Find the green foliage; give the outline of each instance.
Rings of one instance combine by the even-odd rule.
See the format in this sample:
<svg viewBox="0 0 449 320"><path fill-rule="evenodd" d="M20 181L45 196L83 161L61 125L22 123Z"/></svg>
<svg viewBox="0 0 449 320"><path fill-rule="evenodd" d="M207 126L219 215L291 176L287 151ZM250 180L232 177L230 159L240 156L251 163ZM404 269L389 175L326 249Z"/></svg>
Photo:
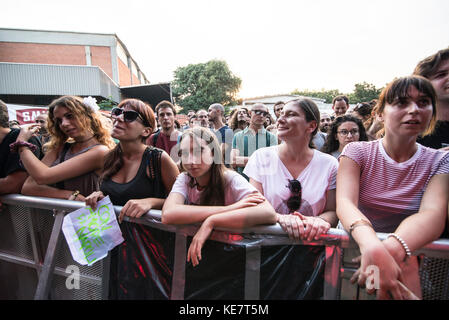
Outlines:
<svg viewBox="0 0 449 320"><path fill-rule="evenodd" d="M315 91L306 89L301 91L296 89L290 94L326 99L325 103L332 103L333 98L338 95L345 95L348 97L351 104L355 104L361 102L368 102L373 99L377 99L383 88L376 88L375 85L365 82L360 83L356 83L354 86L354 91L350 93L343 93L336 89L330 90L321 89L320 91Z"/></svg>
<svg viewBox="0 0 449 320"><path fill-rule="evenodd" d="M337 89L329 90L322 89L319 91L312 91L307 89L302 91L300 91L296 89L291 93L295 95L300 95L302 96L318 98L325 99L325 103L332 103L333 98L338 95L339 95L343 94Z"/></svg>
<svg viewBox="0 0 449 320"><path fill-rule="evenodd" d="M184 67L177 68L174 73L174 80L171 84L173 96L176 104L183 108L182 113L186 113L191 109L195 110L206 109L213 103L221 103L225 108L237 104L236 96L241 84L241 79L233 75L225 61L217 60L212 60L208 62L197 64L191 64Z"/></svg>
<svg viewBox="0 0 449 320"><path fill-rule="evenodd" d="M114 107L117 106L117 103L112 100L112 96L110 96L106 99L103 99L101 102L97 103L101 110L110 110Z"/></svg>
<svg viewBox="0 0 449 320"><path fill-rule="evenodd" d="M382 88L376 88L375 85L365 82L362 83L356 83L355 86L354 91L348 95L349 101L353 104L361 102L368 102L372 100L373 99L378 99L380 92L381 94Z"/></svg>

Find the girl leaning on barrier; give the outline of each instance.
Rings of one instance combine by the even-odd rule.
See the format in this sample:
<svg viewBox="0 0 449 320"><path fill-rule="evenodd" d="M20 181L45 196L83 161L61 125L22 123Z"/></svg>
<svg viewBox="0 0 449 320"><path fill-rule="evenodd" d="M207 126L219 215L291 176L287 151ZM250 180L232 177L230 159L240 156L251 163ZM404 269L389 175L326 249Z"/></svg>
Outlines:
<svg viewBox="0 0 449 320"><path fill-rule="evenodd" d="M107 129L103 123L94 99L90 97L82 99L74 96L64 96L55 100L50 104L48 112L48 130L51 136L50 140L46 145L47 151L41 162L33 153L25 142L40 129L39 125L31 125L23 128L17 138L15 146L20 154L20 158L30 177L26 180L21 192L26 195L39 196L84 201L84 197L98 189L98 179L103 167L104 158L111 148L115 145Z"/></svg>
<svg viewBox="0 0 449 320"><path fill-rule="evenodd" d="M421 133L428 134L432 131L436 117L436 98L434 89L429 81L419 76L410 76L393 80L382 92L374 111L375 115L383 122L385 132L382 139L368 142L354 142L346 146L341 155L337 181L337 214L344 228L349 232L359 246L361 254L360 267L351 280L362 285L374 279L368 273L372 266L377 267L380 273L380 281L376 296L381 299L401 299L405 297L404 285L420 298L421 292L417 258L411 256L411 252L440 237L445 224L449 191L449 153L428 148L416 143L416 139ZM386 240L380 241L375 232L390 233ZM367 293L373 293L376 289L371 286Z"/></svg>
<svg viewBox="0 0 449 320"><path fill-rule="evenodd" d="M123 206L119 216L120 226L125 242L113 249L111 256L110 299L154 299L154 288L150 276L153 266L149 265L147 257L152 255L154 250L158 251L160 247L155 241L151 229L141 224L123 221L123 217L139 218L151 209L161 209L166 197L179 173L177 166L171 158L165 151L146 145L145 141L152 133L156 126L155 116L150 106L137 99L125 99L111 111L113 122L112 137L120 141L117 145L106 157L99 191L93 193L86 198L86 204L95 209L98 201L108 196L114 205ZM164 267L160 270L167 270L164 259L160 258L167 256L162 252L157 252L158 260Z"/></svg>
<svg viewBox="0 0 449 320"><path fill-rule="evenodd" d="M170 194L164 204L162 211L162 222L166 224L185 224L202 223L194 237L188 251L187 261L192 261L193 266L197 266L202 258L201 249L214 228L218 227L236 229L240 229L262 224L273 224L276 220L273 208L258 191L236 172L225 167L222 160L220 145L215 135L208 128L196 127L185 131L181 137L179 146L180 166L183 171L178 177Z"/></svg>

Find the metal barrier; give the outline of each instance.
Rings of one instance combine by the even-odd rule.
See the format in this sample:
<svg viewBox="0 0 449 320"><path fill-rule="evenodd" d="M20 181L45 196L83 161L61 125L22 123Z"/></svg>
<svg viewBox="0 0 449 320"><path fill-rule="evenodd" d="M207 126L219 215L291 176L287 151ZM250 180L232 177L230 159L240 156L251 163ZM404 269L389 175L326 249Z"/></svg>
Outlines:
<svg viewBox="0 0 449 320"><path fill-rule="evenodd" d="M4 206L0 216L0 299L108 299L109 265L109 256L89 267L80 265L73 260L64 238L61 234L62 221L64 214L83 207L84 203L66 200L18 195L8 195L0 197ZM212 233L210 239L221 243L236 244L244 247L244 299L261 299L261 274L262 248L273 246L321 246L325 247L323 300L347 299L373 299L356 286L349 283L349 279L357 267L350 260L358 254L357 246L344 230L332 229L318 240L309 242L291 240L279 225L254 227L242 230L217 230ZM424 299L449 299L449 240L439 239L412 254L422 256L420 270ZM165 225L160 222L160 210L151 210L143 218L124 220L145 225L174 234L173 265L170 294L168 298L177 300L186 299L186 256L188 239L194 235L198 227L193 225ZM66 289L66 278L72 274L66 268L70 265L78 266L80 273L80 288L76 290ZM120 212L121 207L115 206L116 215ZM378 234L380 239L385 239L386 234Z"/></svg>

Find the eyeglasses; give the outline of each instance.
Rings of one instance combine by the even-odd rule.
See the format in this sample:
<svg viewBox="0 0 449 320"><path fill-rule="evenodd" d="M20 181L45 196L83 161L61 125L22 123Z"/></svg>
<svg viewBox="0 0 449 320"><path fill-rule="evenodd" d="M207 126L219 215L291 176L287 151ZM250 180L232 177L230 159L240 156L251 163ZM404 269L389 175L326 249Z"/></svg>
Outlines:
<svg viewBox="0 0 449 320"><path fill-rule="evenodd" d="M292 194L288 200L287 201L287 206L290 211L290 213L295 211L299 209L301 204L302 196L302 188L301 184L298 180L294 179L295 180L289 180L289 184L285 187L289 188L289 189Z"/></svg>
<svg viewBox="0 0 449 320"><path fill-rule="evenodd" d="M259 110L255 110L253 111L252 112L257 115L261 115L265 117L266 116L270 113L265 111Z"/></svg>
<svg viewBox="0 0 449 320"><path fill-rule="evenodd" d="M47 122L44 120L36 120L36 123L40 124L40 123L44 124Z"/></svg>
<svg viewBox="0 0 449 320"><path fill-rule="evenodd" d="M138 112L131 110L124 111L122 108L114 107L111 111L111 117L114 119L118 118L121 114L123 114L123 118L125 122L132 122L139 118L141 119L144 125L149 126L148 122L144 119L142 117Z"/></svg>
<svg viewBox="0 0 449 320"><path fill-rule="evenodd" d="M337 132L343 136L347 136L350 132L352 136L357 135L359 134L359 130L357 129L353 129L348 131L344 129Z"/></svg>

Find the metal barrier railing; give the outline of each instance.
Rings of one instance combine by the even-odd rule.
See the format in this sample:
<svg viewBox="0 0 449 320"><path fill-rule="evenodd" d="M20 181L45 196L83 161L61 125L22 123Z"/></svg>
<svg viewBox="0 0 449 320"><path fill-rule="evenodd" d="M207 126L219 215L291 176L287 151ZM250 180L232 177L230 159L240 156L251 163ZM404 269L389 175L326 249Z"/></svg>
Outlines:
<svg viewBox="0 0 449 320"><path fill-rule="evenodd" d="M0 278L6 279L3 291L9 291L8 287L16 288L13 296L0 292L0 298L35 299L108 299L109 266L109 258L104 259L90 267L79 265L72 259L65 242L61 240L61 227L64 214L83 207L84 203L80 202L49 198L16 195L0 196L2 203L7 205L0 214ZM210 239L218 242L241 245L245 248L244 299L260 299L260 282L261 248L271 246L287 246L292 245L323 246L325 250L323 300L346 299L368 299L366 295L354 285L350 284L348 280L357 267L350 261L358 252L357 244L352 241L344 230L332 229L318 240L309 242L291 240L277 223L269 226L259 226L242 230L232 230L220 229L213 232ZM165 225L160 222L161 212L157 210L151 210L140 219L131 219L125 216L125 221L137 223L175 234L173 273L169 299L185 299L184 293L186 276L186 249L188 238L194 235L198 227L194 225ZM422 260L421 277L425 283L422 290L430 291L424 297L430 299L449 299L449 240L439 239L412 254L426 256ZM81 271L80 278L83 284L84 290L68 293L64 288L64 279L71 274L64 268L69 264L77 264ZM13 270L19 274L15 283L7 283L13 281L9 277L8 270ZM113 206L117 215L123 207ZM378 234L380 239L384 239L387 234ZM236 233L241 236L237 237L228 236ZM7 267L1 267L3 262ZM433 273L429 270L438 270Z"/></svg>

